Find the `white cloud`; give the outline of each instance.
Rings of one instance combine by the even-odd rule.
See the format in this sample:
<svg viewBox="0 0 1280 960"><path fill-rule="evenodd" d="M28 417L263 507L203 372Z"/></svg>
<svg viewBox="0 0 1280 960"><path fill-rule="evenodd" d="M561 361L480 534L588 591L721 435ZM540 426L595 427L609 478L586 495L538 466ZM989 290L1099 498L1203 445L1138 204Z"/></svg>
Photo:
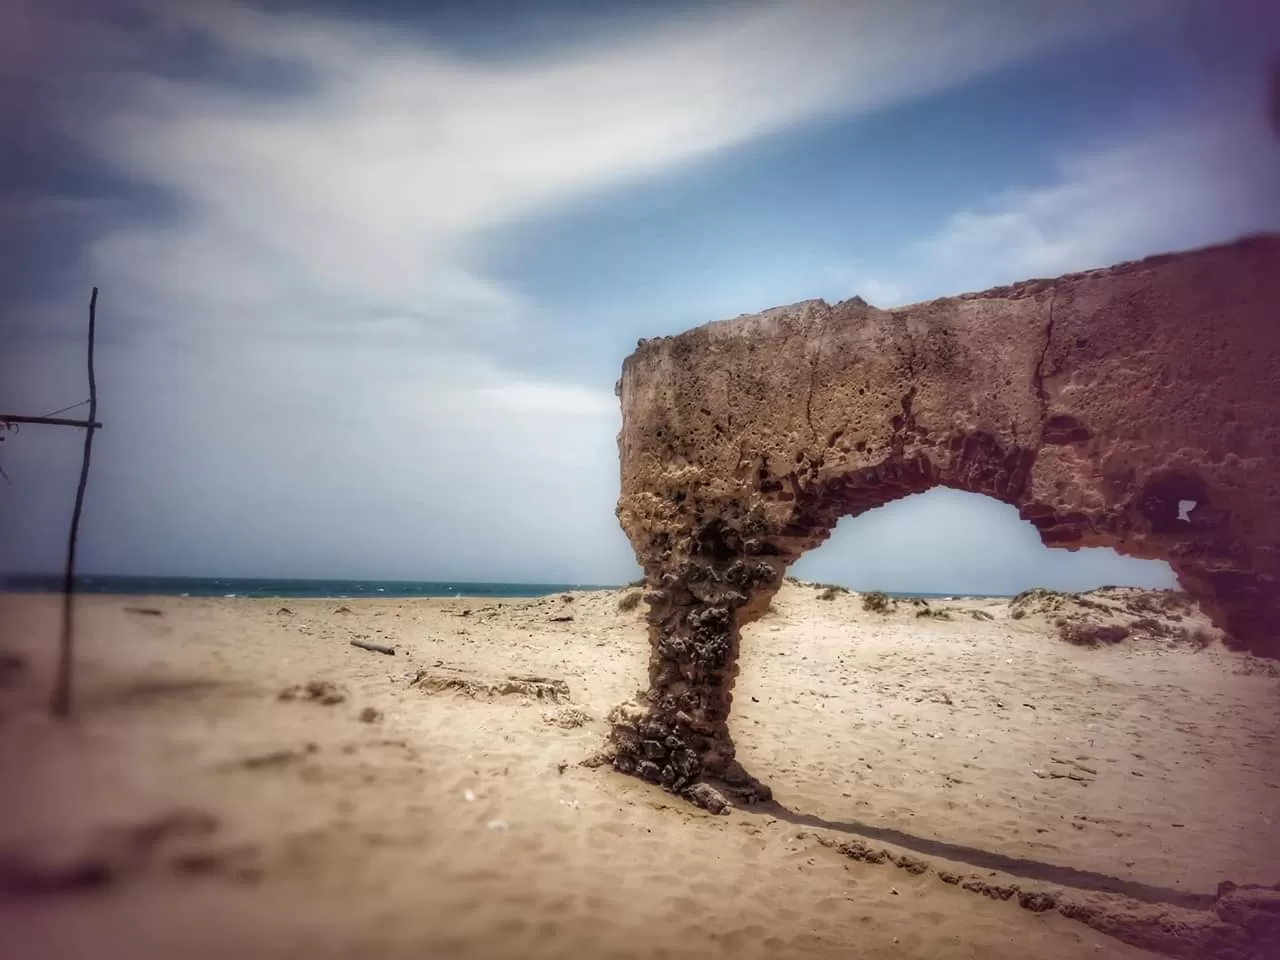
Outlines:
<svg viewBox="0 0 1280 960"><path fill-rule="evenodd" d="M1157 253L1227 241L1245 234L1280 229L1280 141L1268 127L1261 104L1248 101L1229 103L1226 110L1153 127L1122 142L1106 143L1061 157L1058 179L1034 188L1007 191L953 215L939 232L914 244L907 253L901 276L889 277L915 298L973 290L1034 276L1048 277Z"/></svg>
<svg viewBox="0 0 1280 960"><path fill-rule="evenodd" d="M830 1L753 6L675 24L570 57L511 66L461 61L404 34L309 16L269 14L243 6L161 8L169 32L200 34L235 57L266 56L306 70L316 85L310 93L275 97L207 82L135 74L120 81L102 118L81 117L95 150L121 173L166 191L177 203L176 223L132 225L94 248L96 271L120 287L139 287L138 310L171 316L173 305L214 307L209 323L232 309L257 309L279 323L287 320L281 301L302 304L313 323L320 303L340 313L395 311L428 320L471 309L474 323L512 319L521 305L481 275L477 253L483 233L584 191L648 175L825 113L870 109L947 86L1082 33L1096 31L1153 8L1152 3L994 5L984 0L848 3Z"/></svg>

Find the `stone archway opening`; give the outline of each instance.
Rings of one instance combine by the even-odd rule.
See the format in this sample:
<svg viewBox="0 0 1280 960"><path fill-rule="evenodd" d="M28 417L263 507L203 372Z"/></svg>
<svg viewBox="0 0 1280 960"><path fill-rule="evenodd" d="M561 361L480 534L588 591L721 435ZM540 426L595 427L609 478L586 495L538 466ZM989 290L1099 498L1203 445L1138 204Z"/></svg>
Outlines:
<svg viewBox="0 0 1280 960"><path fill-rule="evenodd" d="M738 764L728 727L742 626L762 616L790 564L829 537L837 521L939 486L985 495L1013 506L1049 548L1111 547L1127 556L1168 561L1180 583L1236 645L1266 656L1280 655L1280 347L1280 237L1260 237L1224 246L889 310L876 309L857 298L834 305L812 300L642 343L625 364L618 391L622 403L620 520L645 571L651 651L647 692L613 712L612 764L715 810L770 794Z"/></svg>
<svg viewBox="0 0 1280 960"><path fill-rule="evenodd" d="M903 800L902 784L942 805L953 783L973 782L975 764L955 765L965 746L1016 719L1052 720L1052 743L1079 732L1063 719L1078 716L1055 703L1066 690L1073 706L1098 678L1073 663L1070 651L1069 635L1095 637L1094 629L1145 618L1157 629L1179 630L1186 608L1179 598L1136 595L1120 588L1170 589L1177 585L1168 563L1122 556L1110 548L1052 549L1013 507L988 497L938 486L838 521L831 536L791 564L766 614L743 626L728 729L743 767L787 789L782 813L808 815L816 822L841 810L882 814ZM1006 757L1023 749L1026 770L1042 765L1043 751L1028 750L1021 729L1001 744ZM1061 595L1102 588L1110 589L1078 601ZM938 781L918 775L924 756ZM885 796L846 792L857 785ZM997 780L1008 772L998 766L989 770ZM1127 604L1142 601L1141 615ZM1038 702L1044 714L1028 714Z"/></svg>
<svg viewBox="0 0 1280 960"><path fill-rule="evenodd" d="M612 716L615 767L679 793L714 812L772 799L772 790L739 763L730 723L743 629L764 616L794 563L826 544L840 522L909 503L911 499L946 490L1009 506L1015 523L1034 531L1044 550L1099 549L1141 560L1159 555L1090 530L1088 515L1023 499L1034 458L1024 451L1009 450L987 431L975 431L949 440L945 448L954 455L941 468L926 455L903 455L902 448L890 447L891 459L872 467L839 473L805 487L790 473L784 485L762 471L756 474L758 496L745 512L710 517L695 525L680 564L663 563L656 578L646 567L647 595L652 644L648 688L641 702L621 705ZM1162 473L1142 490L1137 508L1156 529L1180 531L1178 514L1188 509L1185 499L1194 495L1207 502L1204 488L1176 473ZM910 423L910 398L904 401L904 421ZM893 417L890 428L900 430L899 417Z"/></svg>
<svg viewBox="0 0 1280 960"><path fill-rule="evenodd" d="M876 591L892 595L926 594L935 596L1008 597L1036 587L1065 592L1080 592L1107 585L1153 589L1177 589L1176 578L1167 562L1122 556L1109 547L1088 547L1075 550L1052 549L1042 544L1035 527L1021 518L1014 507L984 496L936 486L853 517L841 518L828 541L809 551L788 568L787 575L803 581L841 586L861 593Z"/></svg>

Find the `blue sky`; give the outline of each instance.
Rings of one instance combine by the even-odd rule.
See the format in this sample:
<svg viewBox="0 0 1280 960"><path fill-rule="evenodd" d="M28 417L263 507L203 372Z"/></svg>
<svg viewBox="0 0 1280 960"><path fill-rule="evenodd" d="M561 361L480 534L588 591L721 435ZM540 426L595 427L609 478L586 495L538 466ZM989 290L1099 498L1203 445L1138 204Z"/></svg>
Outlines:
<svg viewBox="0 0 1280 960"><path fill-rule="evenodd" d="M162 3L157 0L21 0L0 13L0 108L13 135L1 148L0 225L9 255L0 265L0 410L43 413L84 397L82 341L88 287L101 285L101 420L83 535L83 567L94 572L616 582L636 573L617 523L616 375L636 339L815 296L888 306L1280 228L1280 141L1265 123L1265 67L1280 21L1264 2L1189 0L996 0L728 3ZM1071 589L1106 582L1170 583L1167 568L1098 551L1046 552L1006 505L937 490L842 524L832 541L796 565L796 574L869 588L1010 591L1041 582ZM80 447L74 432L29 428L0 446L0 567L57 568Z"/></svg>

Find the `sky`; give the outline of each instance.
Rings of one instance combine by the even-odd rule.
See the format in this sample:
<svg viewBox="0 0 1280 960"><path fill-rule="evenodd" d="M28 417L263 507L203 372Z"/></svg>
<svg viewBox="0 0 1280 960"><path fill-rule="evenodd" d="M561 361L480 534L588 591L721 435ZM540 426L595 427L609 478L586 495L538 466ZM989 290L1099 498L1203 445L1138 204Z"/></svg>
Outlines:
<svg viewBox="0 0 1280 960"><path fill-rule="evenodd" d="M0 412L43 414L86 398L84 346L89 288L99 285L99 420L81 538L81 569L89 573L618 583L639 570L616 521L618 405L612 387L636 340L808 298L862 298L885 307L1280 229L1280 140L1267 122L1266 79L1280 17L1262 0L775 0L771 2L260 2L13 0L0 13L0 244ZM1047 551L1007 504L938 489L841 523L831 541L795 564L793 574L871 589L1005 593L1040 584L1075 590L1104 583L1173 584L1167 566L1099 551ZM82 446L78 430L30 426L0 442L0 571L59 569Z"/></svg>

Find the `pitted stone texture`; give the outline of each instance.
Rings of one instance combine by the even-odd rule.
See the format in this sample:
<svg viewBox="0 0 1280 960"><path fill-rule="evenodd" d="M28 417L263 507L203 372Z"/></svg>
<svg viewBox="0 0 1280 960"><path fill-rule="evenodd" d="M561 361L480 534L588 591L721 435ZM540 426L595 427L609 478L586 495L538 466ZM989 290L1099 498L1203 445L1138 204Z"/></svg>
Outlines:
<svg viewBox="0 0 1280 960"><path fill-rule="evenodd" d="M1110 546L1127 555L1168 560L1182 584L1238 646L1274 658L1280 648L1280 236L1267 237L884 311L857 298L834 305L812 300L642 343L625 363L618 390L622 402L620 519L650 584L650 689L639 711L697 754L707 773L731 769L734 750L727 729L740 626L764 613L787 565L829 536L837 520L939 485L986 494L1016 506L1049 546Z"/></svg>

